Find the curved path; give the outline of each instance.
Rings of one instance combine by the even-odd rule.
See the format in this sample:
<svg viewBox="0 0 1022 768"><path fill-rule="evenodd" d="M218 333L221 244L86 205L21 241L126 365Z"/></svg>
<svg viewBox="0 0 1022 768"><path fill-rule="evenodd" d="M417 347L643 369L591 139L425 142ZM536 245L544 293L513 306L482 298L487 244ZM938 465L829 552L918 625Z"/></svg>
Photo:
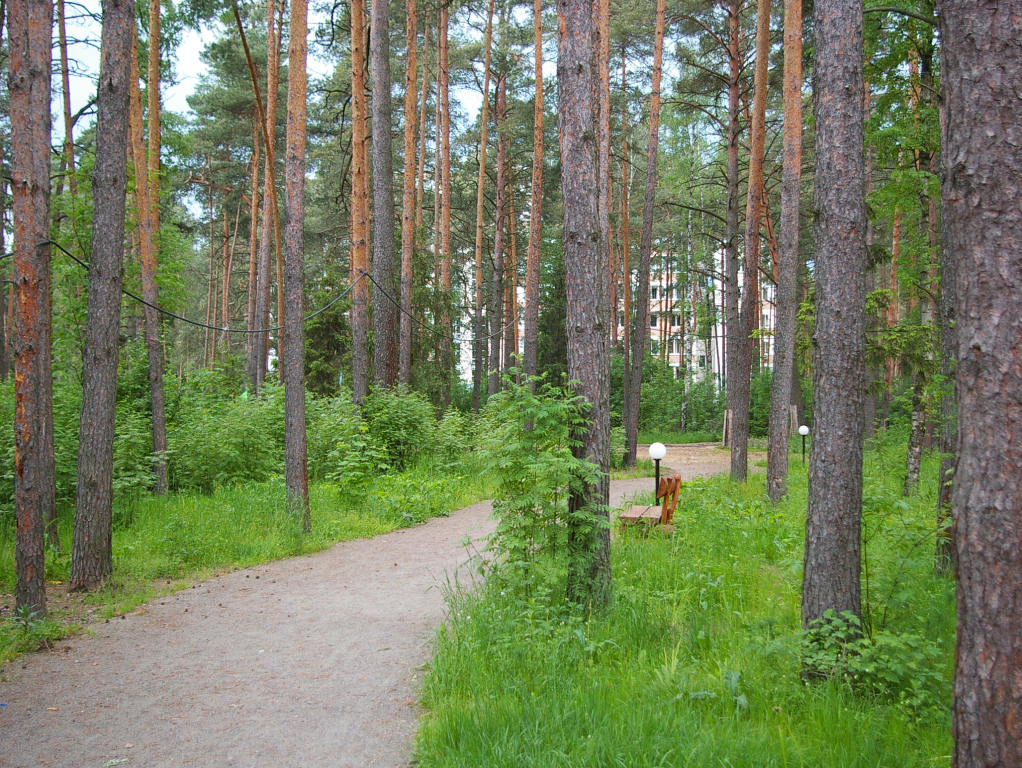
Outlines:
<svg viewBox="0 0 1022 768"><path fill-rule="evenodd" d="M473 578L468 561L492 526L486 501L418 526L373 538L342 543L326 551L221 575L167 597L156 599L122 620L94 624L84 634L57 644L53 651L23 656L2 669L0 721L0 766L69 768L194 766L251 768L407 766L414 738L417 681L434 628L443 619L445 583ZM723 470L728 454L703 446L670 452L667 462L687 478ZM653 483L650 479L612 481L612 506Z"/></svg>

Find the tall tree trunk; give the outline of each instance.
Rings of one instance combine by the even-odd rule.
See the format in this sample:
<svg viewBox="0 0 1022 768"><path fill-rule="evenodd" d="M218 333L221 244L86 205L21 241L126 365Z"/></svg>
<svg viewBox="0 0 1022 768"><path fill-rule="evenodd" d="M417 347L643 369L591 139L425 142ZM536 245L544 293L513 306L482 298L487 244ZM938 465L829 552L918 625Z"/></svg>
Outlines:
<svg viewBox="0 0 1022 768"><path fill-rule="evenodd" d="M488 119L488 113L492 32L492 24L495 1L489 0L488 10L484 41L484 74L480 123L480 139L478 155L478 170L475 237L475 293L473 355L473 395L472 400L473 410L478 412L480 405L481 384L483 364L483 293L482 289L483 275L483 241Z"/></svg>
<svg viewBox="0 0 1022 768"><path fill-rule="evenodd" d="M505 322L503 312L504 293L503 282L505 265L504 252L507 193L506 165L507 161L507 141L504 123L507 116L506 73L502 72L497 76L496 91L496 104L494 119L498 145L496 164L496 184L495 229L490 305L490 346L488 388L488 394L493 395L500 391L502 329Z"/></svg>
<svg viewBox="0 0 1022 768"><path fill-rule="evenodd" d="M101 585L112 573L111 526L112 522L114 437L126 205L129 95L135 19L133 0L105 0L103 7L100 77L97 97L96 151L93 175L93 218L89 269L88 314L83 351L83 386L79 445L88 449L79 451L70 580L70 589L92 589Z"/></svg>
<svg viewBox="0 0 1022 768"><path fill-rule="evenodd" d="M394 225L393 170L391 127L391 93L389 19L389 0L371 0L370 34L373 177L372 183L373 211L372 271L374 282L373 299L374 351L374 380L379 386L392 387L398 382L398 308L383 293L396 297L394 266Z"/></svg>
<svg viewBox="0 0 1022 768"><path fill-rule="evenodd" d="M958 460L952 497L956 566L957 640L952 725L954 740L953 765L957 768L1022 765L1022 689L1019 685L1019 662L1022 654L1022 452L1022 226L1018 214L1016 189L1022 184L1022 157L1016 135L1022 100L1017 85L1022 74L1022 25L1013 5L938 2L942 29L942 191L948 250L956 257L956 388L958 403Z"/></svg>
<svg viewBox="0 0 1022 768"><path fill-rule="evenodd" d="M518 339L518 269L517 246L517 230L518 222L514 197L514 183L509 179L508 202L508 214L507 227L510 239L510 262L505 283L505 291L506 297L505 308L506 324L513 323L506 333L510 335L504 338L504 369L509 370L513 367L519 368L515 358L519 354ZM520 384L520 376L516 376Z"/></svg>
<svg viewBox="0 0 1022 768"><path fill-rule="evenodd" d="M616 280L612 262L610 212L612 203L611 184L610 81L610 0L596 0L598 46L599 118L598 126L599 148L599 168L598 172L601 258L605 259L607 263L608 295L611 339L616 338Z"/></svg>
<svg viewBox="0 0 1022 768"><path fill-rule="evenodd" d="M148 144L148 169L152 208L151 214L154 226L154 232L158 235L160 231L160 172L161 150L161 96L160 85L161 13L160 0L149 0L149 33L147 67ZM159 243L154 241L154 258L158 258Z"/></svg>
<svg viewBox="0 0 1022 768"><path fill-rule="evenodd" d="M735 412L736 390L735 382L740 378L738 372L741 355L735 351L741 346L738 279L739 265L738 249L739 190L738 144L741 131L740 121L740 83L742 63L739 32L741 0L728 0L728 18L729 32L727 53L729 65L728 92L728 128L727 151L724 274L723 286L724 298L724 352L726 399L726 416L732 417ZM733 445L731 422L725 419L725 445ZM732 450L732 472L734 468L735 455Z"/></svg>
<svg viewBox="0 0 1022 768"><path fill-rule="evenodd" d="M865 341L866 219L864 190L863 5L855 0L818 0L815 7L816 67L814 75L814 112L816 116L816 227L816 308L814 380L814 435L809 470L809 491L803 578L802 615L804 627L821 618L826 610L860 612L863 409L865 374Z"/></svg>
<svg viewBox="0 0 1022 768"><path fill-rule="evenodd" d="M14 289L15 456L14 477L16 525L15 560L16 577L15 606L46 614L44 567L44 522L55 514L55 473L53 440L49 231L50 223L50 112L51 35L53 11L51 0L10 0L8 41L10 61L9 84L12 159L11 166L14 244L12 281Z"/></svg>
<svg viewBox="0 0 1022 768"><path fill-rule="evenodd" d="M301 516L303 533L311 530L306 432L305 397L304 268L304 196L306 163L307 57L307 22L308 0L291 0L285 163L285 243L283 284L284 306L282 349L284 357L283 376L285 391L285 476L289 512Z"/></svg>
<svg viewBox="0 0 1022 768"><path fill-rule="evenodd" d="M352 278L355 283L352 294L352 322L353 344L352 373L353 401L360 405L368 393L369 369L368 338L369 314L368 248L369 236L368 168L366 124L367 110L365 80L365 33L364 0L351 0L352 90L353 96L352 147L351 255Z"/></svg>
<svg viewBox="0 0 1022 768"><path fill-rule="evenodd" d="M9 343L9 329L7 321L7 290L0 280L0 382L6 382L10 372ZM5 222L5 213L7 206L7 181L0 173L0 253L6 253ZM0 170L4 163L3 148L0 143ZM0 14L0 37L2 37L3 14Z"/></svg>
<svg viewBox="0 0 1022 768"><path fill-rule="evenodd" d="M275 177L275 146L279 72L279 29L277 25L276 0L267 0L267 90L265 107L262 111L262 128L265 156L263 202L258 259L255 314L257 328L267 328L271 327L269 303L271 286L271 242L275 242L278 254L280 250L280 230ZM269 332L257 334L249 367L250 386L256 394L267 374L267 362L270 340ZM261 101L252 63L249 56L249 67L252 78L257 104ZM240 32L243 36L240 19L236 16ZM278 308L278 322L281 315Z"/></svg>
<svg viewBox="0 0 1022 768"><path fill-rule="evenodd" d="M732 393L731 464L730 473L733 480L745 482L748 471L748 449L751 373L756 343L754 333L758 326L759 310L760 226L763 203L763 158L765 143L765 116L768 64L770 43L769 38L770 0L758 0L754 92L750 131L750 154L745 236L745 257L737 342L730 351L734 361L733 374L730 378Z"/></svg>
<svg viewBox="0 0 1022 768"><path fill-rule="evenodd" d="M260 113L258 109L253 117L253 145L250 200L249 255L249 272L247 290L247 310L246 315L247 329L256 329L256 296L258 257L257 255L258 241L259 179L260 153ZM253 360L256 335L248 332L245 336L246 364Z"/></svg>
<svg viewBox="0 0 1022 768"><path fill-rule="evenodd" d="M794 364L797 303L797 271L799 251L799 210L801 182L802 132L802 0L785 0L784 17L784 76L783 89L784 111L780 238L777 265L776 320L774 338L774 361L770 404L768 448L768 493L772 501L777 502L787 494L788 450L793 377L787 374Z"/></svg>
<svg viewBox="0 0 1022 768"><path fill-rule="evenodd" d="M60 54L64 134L63 161L68 177L69 188L73 197L76 193L75 165L73 135L73 122L71 106L69 65L66 32L65 0L57 0L58 36ZM62 179L58 181L58 196L61 191Z"/></svg>
<svg viewBox="0 0 1022 768"><path fill-rule="evenodd" d="M621 204L622 208L621 225L623 274L622 278L624 323L623 324L623 372L622 417L625 434L625 453L623 462L626 467L635 467L637 458L637 430L634 443L629 425L633 420L632 411L637 408L637 401L632 395L630 363L633 352L631 348L631 335L632 321L631 302L630 225L629 217L630 213L629 195L631 176L628 135L627 64L624 45L622 46L621 67L623 103L622 108L622 185Z"/></svg>
<svg viewBox="0 0 1022 768"><path fill-rule="evenodd" d="M957 460L957 426L958 418L956 394L954 388L957 348L956 319L957 287L958 283L956 258L948 241L948 218L942 210L940 220L940 296L939 301L941 344L941 368L942 392L940 411L940 432L939 447L941 458L939 474L937 526L937 539L935 557L935 567L938 573L949 574L953 572L954 562L954 547L951 524L951 499ZM942 199L942 209L945 203Z"/></svg>
<svg viewBox="0 0 1022 768"><path fill-rule="evenodd" d="M533 0L534 46L534 121L532 170L530 200L530 222L526 258L525 303L524 317L522 370L526 377L536 376L537 372L540 267L542 232L543 160L544 105L543 101L542 0Z"/></svg>
<svg viewBox="0 0 1022 768"><path fill-rule="evenodd" d="M588 428L576 435L575 455L601 468L597 481L573 492L569 500L569 568L567 586L569 600L599 609L609 603L611 596L610 547L608 517L609 489L609 340L606 265L600 258L599 175L599 146L591 127L599 121L598 68L592 0L558 0L559 32L558 63L559 129L562 167L561 182L564 214L563 241L567 288L567 332L568 374L577 394L590 404ZM597 526L578 521L583 512L597 519Z"/></svg>
<svg viewBox="0 0 1022 768"><path fill-rule="evenodd" d="M429 38L430 26L427 13L424 23L422 63L422 83L420 97L418 152L417 179L415 201L415 232L416 238L423 238L423 204L426 148L427 106L429 91ZM434 181L434 196L436 191Z"/></svg>
<svg viewBox="0 0 1022 768"><path fill-rule="evenodd" d="M926 424L926 415L923 390L924 385L920 375L913 375L911 403L911 428L906 461L906 473L903 488L903 496L910 496L918 486Z"/></svg>
<svg viewBox="0 0 1022 768"><path fill-rule="evenodd" d="M630 406L629 421L625 424L627 442L633 459L637 439L644 357L649 350L650 326L650 277L653 219L656 191L663 42L666 6L665 0L657 0L650 107L650 120L647 153L646 181L643 210L643 220L640 241L640 262L638 270L636 289L636 316L633 330L630 391Z"/></svg>
<svg viewBox="0 0 1022 768"><path fill-rule="evenodd" d="M151 400L153 452L156 457L153 493L162 494L167 490L166 457L167 448L163 382L163 352L160 337L159 313L154 307L158 306L157 267L155 250L157 233L153 213L156 206L149 183L147 157L143 137L143 124L141 100L136 62L131 76L129 113L131 122L129 137L135 172L135 194L138 214L139 254L143 298L148 304L144 306L145 338L149 368L149 379Z"/></svg>
<svg viewBox="0 0 1022 768"><path fill-rule="evenodd" d="M440 392L442 405L446 408L451 403L451 382L454 366L451 333L451 188L449 78L449 48L448 43L449 7L443 4L438 13L438 105L441 144L439 150L441 207L440 214L440 254L441 268L440 285L441 317L441 387Z"/></svg>
<svg viewBox="0 0 1022 768"><path fill-rule="evenodd" d="M413 264L416 232L415 227L416 208L415 203L415 169L416 69L417 22L416 0L408 0L406 7L406 69L404 103L404 166L402 212L401 304L402 312L400 318L399 383L409 386L411 379Z"/></svg>

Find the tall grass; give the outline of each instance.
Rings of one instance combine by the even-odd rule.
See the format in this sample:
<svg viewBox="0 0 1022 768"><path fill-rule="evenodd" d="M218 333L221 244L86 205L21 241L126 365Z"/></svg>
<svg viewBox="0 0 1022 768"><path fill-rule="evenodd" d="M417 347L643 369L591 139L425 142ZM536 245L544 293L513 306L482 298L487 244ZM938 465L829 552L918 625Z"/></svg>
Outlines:
<svg viewBox="0 0 1022 768"><path fill-rule="evenodd" d="M949 764L949 690L954 636L952 582L932 572L936 458L929 459L921 492L908 500L899 496L905 453L901 435L883 437L866 460L864 591L866 627L872 638L910 638L937 648L935 668L918 668L927 662L908 656L888 662L940 681L920 704L906 701L895 689L865 689L841 673L819 683L803 679L799 604L807 483L800 464L793 462L790 499L775 507L767 501L762 477L754 477L743 487L719 477L686 484L676 515L676 535L641 537L619 530L613 545L614 602L605 614L588 618L564 603L561 582L546 578L524 585L495 572L481 593L452 593L450 622L439 631L421 697L427 711L419 736L417 759L424 768L465 766L778 766L919 768Z"/></svg>
<svg viewBox="0 0 1022 768"><path fill-rule="evenodd" d="M171 493L163 497L143 496L120 498L115 509L113 540L114 575L107 586L86 598L100 618L127 612L159 592L175 588L215 570L244 567L322 549L341 541L374 536L448 513L488 495L490 480L468 459L454 467L420 464L404 473L384 475L356 491L325 482L311 486L312 534L302 536L300 519L286 512L286 491L281 479L216 489L209 495L187 492ZM62 624L58 622L34 623L0 622L0 662L76 626ZM0 591L14 591L14 527L0 528ZM70 572L70 553L47 551L46 576L52 586L67 582ZM71 542L70 510L61 519L62 541Z"/></svg>

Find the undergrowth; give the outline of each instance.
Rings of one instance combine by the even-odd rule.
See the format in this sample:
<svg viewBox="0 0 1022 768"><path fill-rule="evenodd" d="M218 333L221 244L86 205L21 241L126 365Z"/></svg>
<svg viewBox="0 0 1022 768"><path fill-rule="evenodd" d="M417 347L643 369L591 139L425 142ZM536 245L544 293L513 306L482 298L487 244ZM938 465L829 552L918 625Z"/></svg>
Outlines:
<svg viewBox="0 0 1022 768"><path fill-rule="evenodd" d="M865 458L863 625L849 628L849 617L832 617L806 634L801 629L799 607L807 480L800 464L793 461L789 498L777 507L768 503L762 475L739 487L723 477L686 482L675 517L676 534L645 537L618 530L612 549L614 601L603 615L587 616L564 601L564 563L554 556L528 570L502 568L498 552L482 591L451 593L449 622L439 631L421 695L427 712L419 732L417 759L424 768L464 766L777 766L922 768L950 764L949 706L954 632L953 583L932 571L936 458L929 459L919 493L903 499L904 434L882 435Z"/></svg>

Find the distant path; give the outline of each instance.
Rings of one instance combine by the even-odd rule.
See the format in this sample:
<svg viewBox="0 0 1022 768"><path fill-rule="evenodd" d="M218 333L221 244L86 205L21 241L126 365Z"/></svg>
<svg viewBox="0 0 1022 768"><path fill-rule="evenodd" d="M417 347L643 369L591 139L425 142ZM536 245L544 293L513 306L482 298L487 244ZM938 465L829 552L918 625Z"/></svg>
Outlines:
<svg viewBox="0 0 1022 768"><path fill-rule="evenodd" d="M415 730L417 683L433 630L444 615L443 586L449 578L471 579L464 542L470 537L475 543L493 529L488 501L417 526L373 538L343 543L323 552L225 574L168 597L157 598L130 616L90 626L89 633L57 644L53 651L23 656L1 670L0 703L0 766L15 768L93 768L122 764L125 768L186 766L256 768L357 768L406 766ZM727 453L699 446L672 450L666 462L689 478L726 469ZM651 479L612 481L611 505L653 484Z"/></svg>

